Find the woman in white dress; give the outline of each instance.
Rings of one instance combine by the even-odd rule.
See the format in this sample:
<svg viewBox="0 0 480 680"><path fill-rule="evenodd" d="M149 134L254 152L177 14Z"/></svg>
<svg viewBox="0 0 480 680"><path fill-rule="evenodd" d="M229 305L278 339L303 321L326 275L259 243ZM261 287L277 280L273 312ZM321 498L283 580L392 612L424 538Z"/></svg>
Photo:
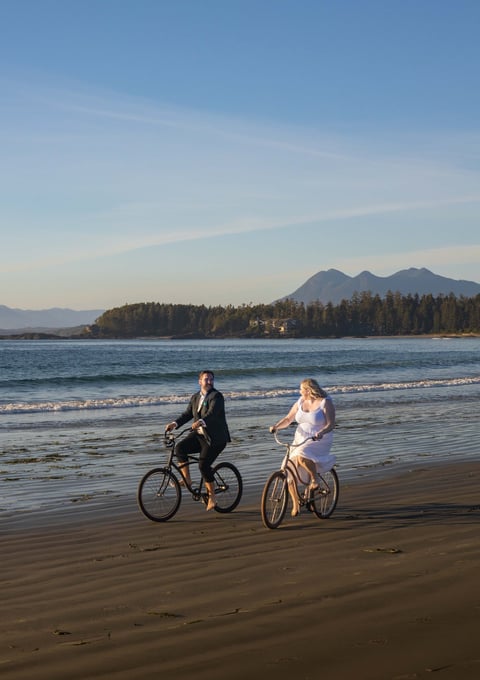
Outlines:
<svg viewBox="0 0 480 680"><path fill-rule="evenodd" d="M310 378L302 381L300 385L300 398L295 402L287 415L270 428L271 432L286 428L294 421L298 423L295 433L293 444L299 444L309 437L315 437L294 449L289 458L295 463L300 480L305 484L309 484L312 491L318 488L317 475L330 470L335 463L335 456L330 454L333 438L333 430L335 426L335 408L329 395L321 388L316 380ZM293 480L289 480L289 489L293 504L292 517L299 514L299 506L293 485Z"/></svg>

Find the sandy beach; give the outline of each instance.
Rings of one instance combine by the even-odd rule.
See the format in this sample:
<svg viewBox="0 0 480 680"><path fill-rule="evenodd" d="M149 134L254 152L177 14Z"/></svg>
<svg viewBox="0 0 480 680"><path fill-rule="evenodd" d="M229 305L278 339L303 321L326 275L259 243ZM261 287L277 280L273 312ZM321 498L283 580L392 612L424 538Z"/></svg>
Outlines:
<svg viewBox="0 0 480 680"><path fill-rule="evenodd" d="M237 510L228 516L205 512L202 506L185 501L175 519L163 524L151 523L142 516L131 499L90 510L86 505L59 516L13 517L2 525L2 601L0 670L3 680L123 679L148 680L158 677L209 679L263 678L404 680L412 678L472 679L480 676L479 626L480 622L479 463L419 468L384 479L342 486L339 504L332 518L322 521L305 511L295 519L288 517L278 530L267 530L261 523L258 492L245 496Z"/></svg>

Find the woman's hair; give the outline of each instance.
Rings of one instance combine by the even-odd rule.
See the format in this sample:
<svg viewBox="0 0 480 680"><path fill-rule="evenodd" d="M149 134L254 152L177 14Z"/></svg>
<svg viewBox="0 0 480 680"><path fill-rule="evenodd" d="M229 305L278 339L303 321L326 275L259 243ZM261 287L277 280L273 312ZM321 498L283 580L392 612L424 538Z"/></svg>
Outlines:
<svg viewBox="0 0 480 680"><path fill-rule="evenodd" d="M311 378L308 378L301 381L301 386L307 388L311 393L314 398L326 398L328 395L326 391L322 389L316 380Z"/></svg>

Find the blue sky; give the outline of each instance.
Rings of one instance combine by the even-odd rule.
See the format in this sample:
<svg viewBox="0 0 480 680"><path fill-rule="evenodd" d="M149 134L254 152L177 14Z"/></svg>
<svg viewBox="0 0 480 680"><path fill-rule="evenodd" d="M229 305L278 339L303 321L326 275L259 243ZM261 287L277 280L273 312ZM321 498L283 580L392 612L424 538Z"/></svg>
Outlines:
<svg viewBox="0 0 480 680"><path fill-rule="evenodd" d="M142 301L221 305L266 302L291 293L317 271L336 268L353 277L365 269L381 277L409 267L425 267L450 278L480 281L480 42L480 1L469 0L0 0L0 181L0 304L25 309L61 308L102 309Z"/></svg>

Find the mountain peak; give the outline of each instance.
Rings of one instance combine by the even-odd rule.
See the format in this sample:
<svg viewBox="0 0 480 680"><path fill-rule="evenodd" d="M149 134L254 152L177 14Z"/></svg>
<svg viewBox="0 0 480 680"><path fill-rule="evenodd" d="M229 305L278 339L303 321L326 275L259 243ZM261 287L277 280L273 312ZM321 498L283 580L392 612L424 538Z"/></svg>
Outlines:
<svg viewBox="0 0 480 680"><path fill-rule="evenodd" d="M42 329L56 329L73 327L92 324L105 310L87 310L79 311L66 308L52 308L41 310L23 310L16 308L10 308L4 305L0 305L0 329L5 330Z"/></svg>
<svg viewBox="0 0 480 680"><path fill-rule="evenodd" d="M456 296L472 297L480 293L480 284L469 281L452 279L438 275L425 268L415 268L411 267L386 277L379 277L365 270L353 278L335 269L321 271L311 277L301 286L291 294L283 297L283 300L290 299L307 304L318 301L324 304L328 303L339 304L342 299L350 299L356 293L369 292L373 295L385 296L387 292L398 292L403 295L414 294L421 296L426 294L439 295L447 295L452 293Z"/></svg>

